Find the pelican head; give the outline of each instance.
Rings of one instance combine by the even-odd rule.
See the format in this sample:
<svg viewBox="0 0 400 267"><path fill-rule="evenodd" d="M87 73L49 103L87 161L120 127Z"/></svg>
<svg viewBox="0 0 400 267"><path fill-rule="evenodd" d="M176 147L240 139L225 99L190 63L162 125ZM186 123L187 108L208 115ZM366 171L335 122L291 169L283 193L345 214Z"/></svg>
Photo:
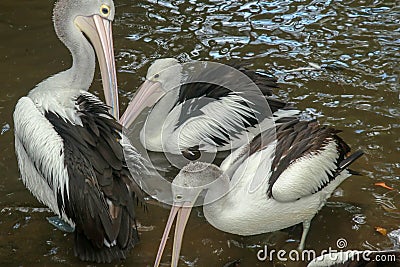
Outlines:
<svg viewBox="0 0 400 267"><path fill-rule="evenodd" d="M121 124L127 127L129 127L141 112L147 107L151 107L156 103L168 92L172 90L178 90L180 86L182 74L182 65L174 58L157 59L149 68L147 73L145 82L139 87L134 98L121 118Z"/></svg>
<svg viewBox="0 0 400 267"><path fill-rule="evenodd" d="M172 183L173 206L172 207L169 216L160 244L154 266L159 266L169 233L175 218L177 218L175 230L171 266L177 267L183 238L184 231L192 208L195 204L200 194L203 190L207 190L207 194L205 198L206 204L211 203L210 200L217 201L227 193L229 189L229 178L220 168L212 164L200 162L193 162L185 166L174 179Z"/></svg>
<svg viewBox="0 0 400 267"><path fill-rule="evenodd" d="M94 60L94 56L93 49L87 44L86 37L94 49L100 66L104 92L107 104L111 106L113 115L118 119L117 81L113 47L112 30L111 24L114 18L115 10L113 0L59 0L55 5L53 15L54 24L56 32L59 38L70 50L73 57L73 68L75 72L72 76L81 75L87 72L87 75L93 75L94 70L86 70L87 65L81 64L83 57L88 61ZM89 86L93 79L91 76L89 85L84 86ZM75 81L77 77L71 77Z"/></svg>

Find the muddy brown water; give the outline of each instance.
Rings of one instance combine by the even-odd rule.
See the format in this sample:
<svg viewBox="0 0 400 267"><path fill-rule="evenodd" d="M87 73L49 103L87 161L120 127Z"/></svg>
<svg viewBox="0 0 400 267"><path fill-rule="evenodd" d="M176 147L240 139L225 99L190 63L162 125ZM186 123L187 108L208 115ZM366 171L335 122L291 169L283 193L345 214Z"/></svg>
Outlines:
<svg viewBox="0 0 400 267"><path fill-rule="evenodd" d="M367 154L352 167L364 175L351 177L343 183L313 220L306 245L317 252L330 248L337 249L337 239L345 238L349 249L383 249L391 246L387 237L375 231L378 226L390 230L400 228L400 139L399 76L400 42L400 9L396 1L370 0L313 1L309 0L261 1L138 1L118 0L116 4L116 17L113 28L122 109L124 108L154 59L162 57L176 57L181 59L214 60L247 59L261 72L272 72L279 78L280 88L276 93L281 97L296 104L310 115L318 118L321 122L343 130L342 136L354 150L363 149ZM45 220L51 213L37 209L42 207L20 181L14 150L12 113L17 100L43 79L68 67L71 62L68 52L55 36L51 19L53 1L2 0L0 4L0 72L2 81L0 99L0 266L43 266L66 265L87 266L73 256L73 236L56 229ZM221 266L232 260L241 259L241 266L305 266L304 262L292 262L275 259L263 263L257 259L257 252L267 244L272 249L289 251L297 246L302 230L300 225L272 233L249 237L242 237L217 231L204 220L200 209L195 209L189 221L185 235L180 266ZM136 209L141 231L141 243L133 249L127 260L116 265L127 266L152 266L168 213L167 209L149 204L149 213ZM288 73L284 70L306 66L309 62L342 66L341 70L304 71ZM98 73L91 91L97 93L101 92ZM167 267L171 251L169 242L163 263ZM376 182L384 182L395 190L375 186Z"/></svg>

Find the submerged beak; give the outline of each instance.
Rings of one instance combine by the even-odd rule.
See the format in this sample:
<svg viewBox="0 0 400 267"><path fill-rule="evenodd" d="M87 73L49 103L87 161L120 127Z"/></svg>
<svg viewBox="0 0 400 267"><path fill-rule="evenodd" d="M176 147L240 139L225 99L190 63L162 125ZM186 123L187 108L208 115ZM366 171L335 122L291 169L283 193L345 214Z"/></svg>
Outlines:
<svg viewBox="0 0 400 267"><path fill-rule="evenodd" d="M158 252L156 258L155 262L154 267L158 267L160 263L161 259L167 240L170 231L175 217L177 217L177 222L176 222L174 238L171 266L174 267L178 266L178 262L182 243L184 231L193 205L189 202L183 202L181 203L176 203L172 206L168 220L161 240Z"/></svg>
<svg viewBox="0 0 400 267"><path fill-rule="evenodd" d="M165 93L162 88L161 83L148 80L146 80L138 89L133 99L129 104L121 118L120 122L124 127L129 128L129 127L146 107L150 107L154 105Z"/></svg>
<svg viewBox="0 0 400 267"><path fill-rule="evenodd" d="M87 35L95 50L99 63L101 74L104 93L107 105L111 106L111 113L118 121L119 117L118 91L117 86L116 70L114 58L113 42L112 33L111 21L101 17L98 15L94 15L89 17L77 16L74 23Z"/></svg>

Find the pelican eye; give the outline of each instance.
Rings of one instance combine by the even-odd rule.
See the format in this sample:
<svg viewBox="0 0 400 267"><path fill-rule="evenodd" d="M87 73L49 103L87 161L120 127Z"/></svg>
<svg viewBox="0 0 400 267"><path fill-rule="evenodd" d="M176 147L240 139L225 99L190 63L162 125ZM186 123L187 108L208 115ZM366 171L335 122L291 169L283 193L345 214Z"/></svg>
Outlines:
<svg viewBox="0 0 400 267"><path fill-rule="evenodd" d="M182 200L183 196L181 195L177 195L176 194L175 199L179 201L180 200Z"/></svg>
<svg viewBox="0 0 400 267"><path fill-rule="evenodd" d="M155 74L154 77L155 79L159 78L160 75L159 74Z"/></svg>
<svg viewBox="0 0 400 267"><path fill-rule="evenodd" d="M102 6L101 4L100 11L103 16L108 16L110 13L110 7L104 4Z"/></svg>

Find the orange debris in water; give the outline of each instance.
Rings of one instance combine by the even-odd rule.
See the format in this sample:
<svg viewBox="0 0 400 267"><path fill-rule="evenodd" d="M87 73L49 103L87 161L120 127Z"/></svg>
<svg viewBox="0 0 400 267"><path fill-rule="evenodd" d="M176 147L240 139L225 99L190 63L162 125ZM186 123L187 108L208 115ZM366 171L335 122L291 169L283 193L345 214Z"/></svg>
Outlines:
<svg viewBox="0 0 400 267"><path fill-rule="evenodd" d="M390 187L385 184L385 182L379 182L374 184L376 185L374 186L380 186L387 189L392 190L394 190L394 188Z"/></svg>
<svg viewBox="0 0 400 267"><path fill-rule="evenodd" d="M378 226L374 228L376 229L375 230L381 234L385 236L387 235L387 230L384 228Z"/></svg>

